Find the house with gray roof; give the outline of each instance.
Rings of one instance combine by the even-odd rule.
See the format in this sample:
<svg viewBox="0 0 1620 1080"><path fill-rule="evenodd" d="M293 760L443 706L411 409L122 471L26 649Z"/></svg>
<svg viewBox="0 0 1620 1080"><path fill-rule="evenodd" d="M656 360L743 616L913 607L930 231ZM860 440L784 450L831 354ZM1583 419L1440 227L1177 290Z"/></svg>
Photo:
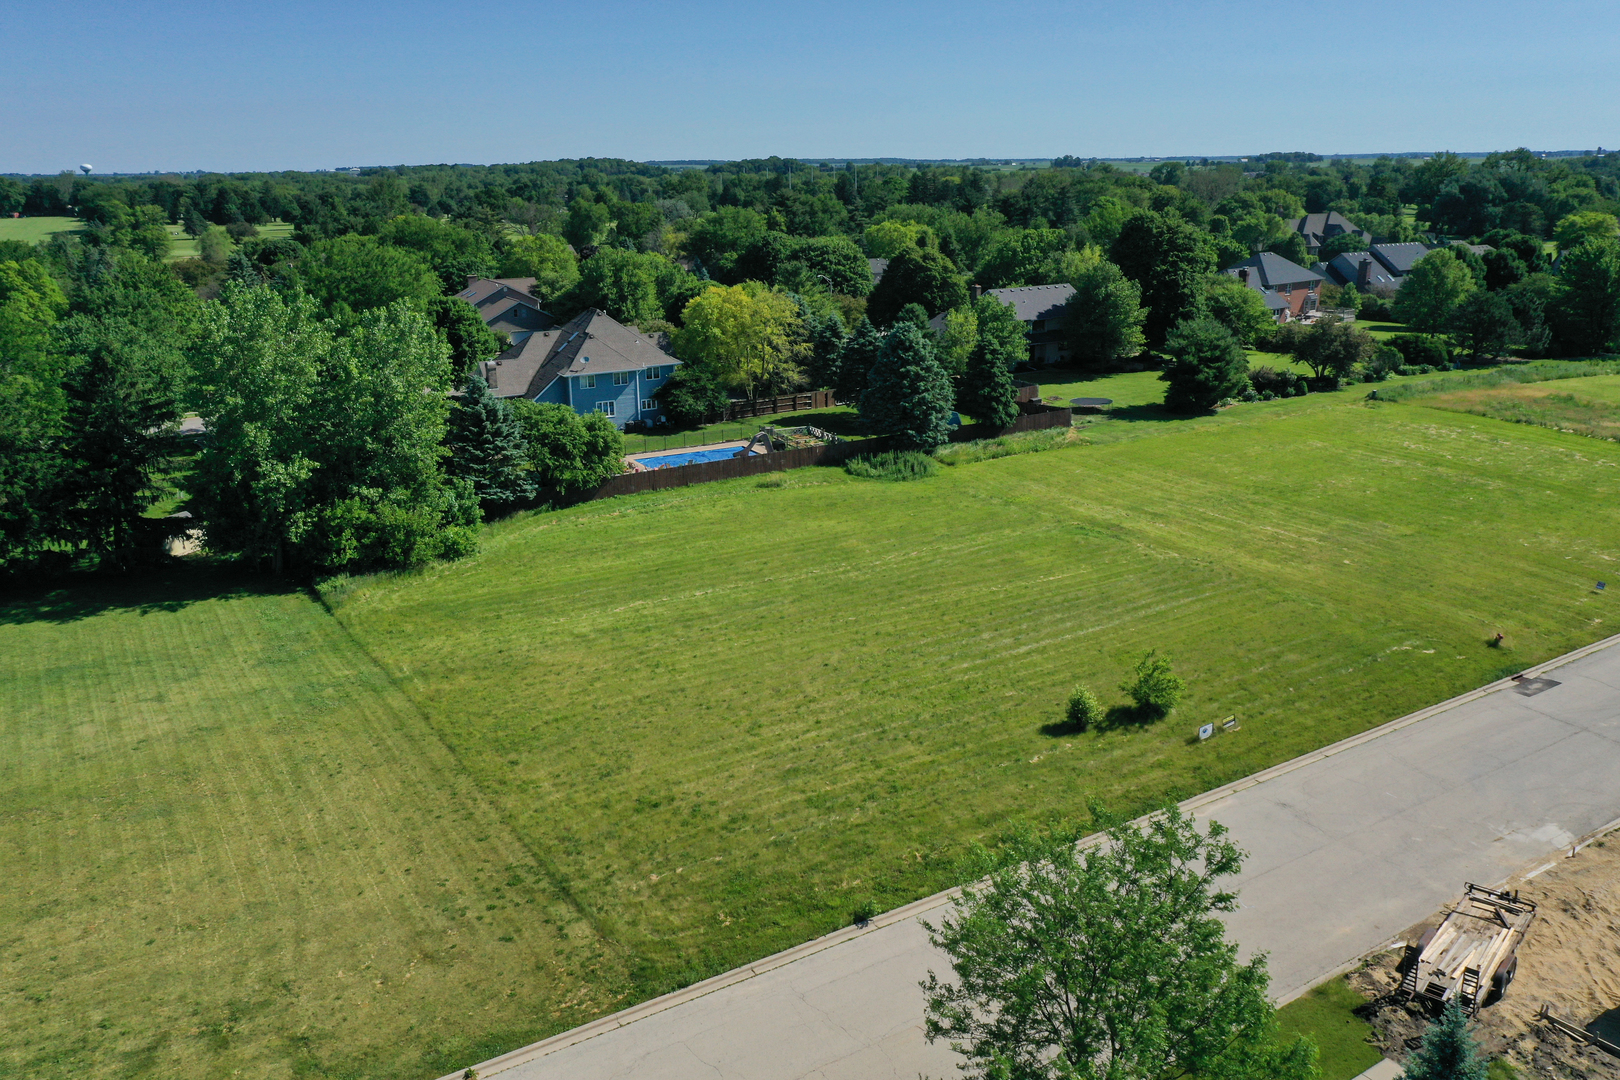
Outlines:
<svg viewBox="0 0 1620 1080"><path fill-rule="evenodd" d="M535 278L484 279L470 274L466 288L455 295L474 306L490 329L507 335L509 341L517 344L532 334L555 326L555 320L542 308L538 299L530 292L535 284Z"/></svg>
<svg viewBox="0 0 1620 1080"><path fill-rule="evenodd" d="M1347 233L1359 236L1370 245L1373 240L1372 234L1359 228L1337 211L1309 214L1288 222L1289 227L1302 236L1309 254L1315 255L1325 241L1333 237Z"/></svg>
<svg viewBox="0 0 1620 1080"><path fill-rule="evenodd" d="M973 296L989 295L1013 308L1017 318L1024 326L1030 345L1029 359L1032 364L1055 364L1067 361L1069 357L1064 348L1062 327L1074 289L1069 283L981 290L978 286L973 286ZM930 320L930 326L937 333L944 331L945 314L941 313Z"/></svg>
<svg viewBox="0 0 1620 1080"><path fill-rule="evenodd" d="M566 404L581 414L602 412L620 428L632 420L651 425L662 422L663 414L658 395L680 361L668 353L663 335L651 336L616 321L601 310L589 309L559 327L534 332L496 358L479 364L475 370L497 397Z"/></svg>
<svg viewBox="0 0 1620 1080"><path fill-rule="evenodd" d="M1241 283L1259 292L1278 321L1286 321L1317 311L1320 285L1324 279L1322 275L1307 269L1273 252L1260 252L1249 259L1226 268L1223 273L1236 277Z"/></svg>
<svg viewBox="0 0 1620 1080"><path fill-rule="evenodd" d="M1426 244L1419 242L1373 244L1369 250L1395 279L1402 279L1410 272L1415 263L1432 249Z"/></svg>
<svg viewBox="0 0 1620 1080"><path fill-rule="evenodd" d="M1393 291L1399 287L1400 279L1394 275L1370 251L1343 253L1331 260L1325 267L1326 276L1340 286L1353 285L1361 294L1377 291Z"/></svg>

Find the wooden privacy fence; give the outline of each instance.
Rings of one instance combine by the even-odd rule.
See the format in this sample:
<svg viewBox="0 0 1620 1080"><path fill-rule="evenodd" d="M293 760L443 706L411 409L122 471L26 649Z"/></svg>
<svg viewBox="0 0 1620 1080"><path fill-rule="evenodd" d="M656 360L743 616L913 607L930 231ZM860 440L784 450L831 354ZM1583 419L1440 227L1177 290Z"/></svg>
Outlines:
<svg viewBox="0 0 1620 1080"><path fill-rule="evenodd" d="M589 501L649 491L661 490L726 479L733 479L804 467L840 465L849 457L894 449L894 436L882 436L865 440L798 448L756 455L627 473L611 478L581 501ZM951 442L962 442L1022 432L1069 426L1072 422L1072 409L1046 406L1038 403L1020 404L1021 416L1011 425L999 428L983 424L965 425L951 433Z"/></svg>
<svg viewBox="0 0 1620 1080"><path fill-rule="evenodd" d="M726 419L746 418L785 412L832 408L835 403L832 391L821 390L763 399L734 400L729 403L726 413Z"/></svg>

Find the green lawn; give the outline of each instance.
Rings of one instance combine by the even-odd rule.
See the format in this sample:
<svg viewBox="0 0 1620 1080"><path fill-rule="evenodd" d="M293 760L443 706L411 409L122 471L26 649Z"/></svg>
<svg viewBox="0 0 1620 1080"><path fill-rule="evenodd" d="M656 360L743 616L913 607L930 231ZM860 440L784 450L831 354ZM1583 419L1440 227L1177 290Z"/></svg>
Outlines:
<svg viewBox="0 0 1620 1080"><path fill-rule="evenodd" d="M1339 976L1312 990L1279 1010L1278 1019L1285 1040L1301 1034L1311 1037L1318 1046L1321 1080L1350 1080L1382 1059L1382 1051L1365 1040L1372 1032L1371 1025L1354 1014L1354 1010L1367 1004L1367 1000Z"/></svg>
<svg viewBox="0 0 1620 1080"><path fill-rule="evenodd" d="M181 225L168 225L171 242L168 259L177 260L199 257L196 239L187 234ZM291 238L294 229L291 223L273 222L256 226L260 238L277 239Z"/></svg>
<svg viewBox="0 0 1620 1080"><path fill-rule="evenodd" d="M0 240L13 240L31 244L36 244L59 232L82 232L83 224L79 219L70 217L33 217L15 218L5 217L0 219Z"/></svg>
<svg viewBox="0 0 1620 1080"><path fill-rule="evenodd" d="M546 882L546 852L534 853L507 827L406 698L318 604L299 591L258 592L203 568L136 585L88 584L0 604L0 965L0 1075L37 1078L155 1076L435 1076L617 1006L628 983L619 960Z"/></svg>
<svg viewBox="0 0 1620 1080"><path fill-rule="evenodd" d="M339 618L402 685L530 849L554 853L556 872L602 935L623 948L645 995L828 931L866 899L893 906L953 881L952 857L1013 819L1084 814L1087 798L1125 810L1234 779L1608 634L1608 598L1590 587L1611 568L1620 516L1620 446L1413 405L1365 402L1361 387L1177 421L1153 411L1087 428L1090 445L951 468L916 484L859 481L835 469L797 470L776 487L738 480L523 517L492 528L478 557L416 575L353 583L331 594ZM1058 739L1043 733L1078 680L1114 700L1121 675L1149 647L1169 651L1191 689L1170 721ZM1234 712L1244 720L1240 737L1199 746L1195 725ZM1485 646L1500 627L1507 649Z"/></svg>

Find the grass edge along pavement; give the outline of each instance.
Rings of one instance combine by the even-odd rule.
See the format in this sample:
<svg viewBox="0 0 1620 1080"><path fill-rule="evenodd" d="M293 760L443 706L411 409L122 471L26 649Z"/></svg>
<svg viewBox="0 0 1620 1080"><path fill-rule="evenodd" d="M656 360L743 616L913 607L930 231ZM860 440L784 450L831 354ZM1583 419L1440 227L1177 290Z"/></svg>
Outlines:
<svg viewBox="0 0 1620 1080"><path fill-rule="evenodd" d="M0 1073L45 1077L124 1075L423 1075L563 1028L619 1003L627 985L618 956L548 884L544 865L499 820L413 705L316 601L301 591L204 565L182 565L144 582L89 577L0 601L0 896Z"/></svg>
<svg viewBox="0 0 1620 1080"><path fill-rule="evenodd" d="M1071 453L1030 455L950 470L914 485L875 485L812 469L766 495L741 480L513 521L492 530L483 556L416 576L355 582L333 607L403 683L523 829L556 845L568 874L633 951L652 948L638 987L649 996L835 928L864 894L892 906L951 880L925 841L908 862L886 855L884 835L910 847L927 831L960 840L991 835L1006 818L1083 805L1083 795L1156 797L1215 786L1390 714L1587 640L1603 598L1585 595L1605 547L1579 503L1587 473L1612 486L1597 468L1550 480L1578 453L1565 436L1466 417L1415 415L1344 393L1247 406L1181 425L1135 425L1139 435ZM1141 649L1167 643L1192 677L1195 696L1172 724L1053 741L1034 732L1078 677L1105 689ZM1183 743L1180 728L1196 715L1242 710L1246 735L1199 749ZM862 597L858 626L801 642L801 630L827 626L848 586ZM945 623L887 620L943 594L951 598ZM1122 575L1129 593L1072 591L1079 578ZM770 869L777 849L800 852L792 882ZM1507 651L1486 651L1496 622L1514 627ZM730 695L706 683L742 660ZM924 713L884 716L894 699L916 701ZM1481 492L1508 521L1479 522ZM1176 476L1175 491L1151 493L1148 477ZM1017 660L988 673L978 650ZM855 701L866 711L860 727L843 731ZM1318 462L1290 482L1282 463ZM890 576L902 590L893 599L872 590ZM1050 666L1041 653L1085 647ZM736 547L728 539L752 535L763 547ZM883 668L883 654L921 670ZM603 773L592 794L574 780ZM717 647L716 633L747 638ZM882 504L858 492L883 487Z"/></svg>
<svg viewBox="0 0 1620 1080"><path fill-rule="evenodd" d="M963 890L959 885L743 966L630 1007L472 1066L477 1075L490 1077L725 988L950 904ZM1350 959L1301 986L1276 995L1280 1031L1285 1040L1296 1032L1312 1036L1321 1052L1322 1080L1349 1080L1383 1056L1362 1041L1373 1029L1352 1012L1368 1001L1346 983L1344 974L1395 943L1391 941ZM1505 691L1516 683L1507 676L1264 770L1181 801L1178 806L1189 815L1239 792L1494 693ZM1620 643L1620 633L1524 669L1518 674L1532 678ZM1620 818L1595 829L1580 840L1578 848L1620 829ZM1094 833L1078 841L1083 845L1100 841L1103 834ZM459 1080L465 1073L457 1070L440 1080Z"/></svg>

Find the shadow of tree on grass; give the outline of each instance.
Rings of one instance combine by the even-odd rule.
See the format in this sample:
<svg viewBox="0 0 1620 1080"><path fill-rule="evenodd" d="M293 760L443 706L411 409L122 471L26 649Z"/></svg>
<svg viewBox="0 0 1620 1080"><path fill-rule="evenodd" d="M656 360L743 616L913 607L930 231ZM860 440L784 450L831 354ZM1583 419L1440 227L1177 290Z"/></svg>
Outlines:
<svg viewBox="0 0 1620 1080"><path fill-rule="evenodd" d="M252 572L233 563L210 560L184 560L164 567L127 574L86 572L65 574L34 583L7 583L0 597L0 625L20 625L35 622L69 623L113 611L132 611L142 615L178 611L198 602L229 597L281 595L305 591L297 583Z"/></svg>
<svg viewBox="0 0 1620 1080"><path fill-rule="evenodd" d="M1090 726L1090 730L1101 732L1144 728L1164 718L1168 714L1156 708L1122 704L1110 707L1099 720ZM1042 735L1055 738L1081 734L1089 729L1084 725L1066 720L1045 724L1039 730Z"/></svg>

